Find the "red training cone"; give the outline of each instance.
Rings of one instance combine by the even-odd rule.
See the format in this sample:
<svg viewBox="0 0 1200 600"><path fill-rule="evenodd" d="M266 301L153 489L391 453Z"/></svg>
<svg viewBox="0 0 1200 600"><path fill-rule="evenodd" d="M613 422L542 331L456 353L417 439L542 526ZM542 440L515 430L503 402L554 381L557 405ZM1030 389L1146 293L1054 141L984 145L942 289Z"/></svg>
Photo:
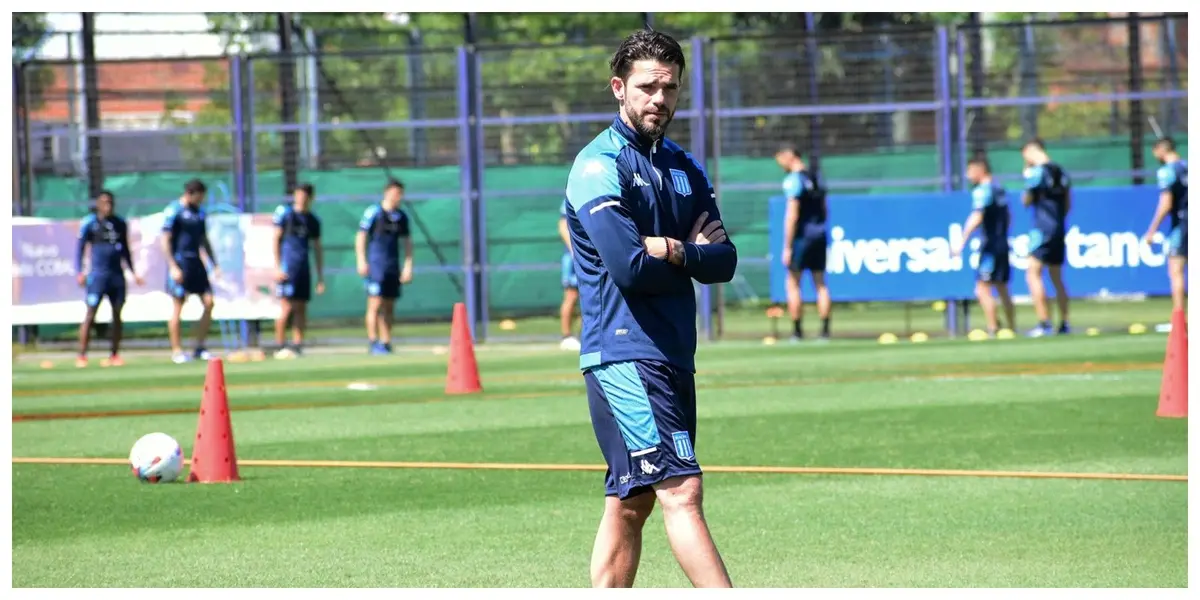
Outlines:
<svg viewBox="0 0 1200 600"><path fill-rule="evenodd" d="M222 359L213 359L209 361L188 482L230 482L239 480L227 393L224 378Z"/></svg>
<svg viewBox="0 0 1200 600"><path fill-rule="evenodd" d="M1188 379L1187 366L1187 325L1183 310L1175 310L1172 315L1171 326L1164 363L1158 410L1156 414L1158 417L1173 418L1186 418L1188 413L1187 384Z"/></svg>
<svg viewBox="0 0 1200 600"><path fill-rule="evenodd" d="M445 394L468 394L482 392L482 388L475 356L465 303L454 304L451 334L447 379L445 389Z"/></svg>

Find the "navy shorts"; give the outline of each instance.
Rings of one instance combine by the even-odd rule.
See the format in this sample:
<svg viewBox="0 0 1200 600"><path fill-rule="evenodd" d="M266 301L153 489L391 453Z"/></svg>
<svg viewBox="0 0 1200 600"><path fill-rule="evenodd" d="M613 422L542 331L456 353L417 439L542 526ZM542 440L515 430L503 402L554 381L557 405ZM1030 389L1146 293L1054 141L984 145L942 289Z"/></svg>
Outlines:
<svg viewBox="0 0 1200 600"><path fill-rule="evenodd" d="M281 298L301 302L306 302L310 300L312 295L311 272L307 269L301 269L294 271L286 271L288 279L283 282L277 284L276 289L277 296Z"/></svg>
<svg viewBox="0 0 1200 600"><path fill-rule="evenodd" d="M1066 251L1065 236L1056 234L1047 234L1039 230L1035 230L1030 233L1031 256L1039 260L1042 264L1052 266L1060 266L1064 264Z"/></svg>
<svg viewBox="0 0 1200 600"><path fill-rule="evenodd" d="M368 296L392 300L399 298L401 294L401 286L399 280L399 273L386 273L381 276L370 276L364 279L364 287Z"/></svg>
<svg viewBox="0 0 1200 600"><path fill-rule="evenodd" d="M976 272L977 280L982 282L996 284L1006 284L1010 281L1011 275L1011 270L1008 252L999 253L987 252L982 252L979 257L979 263Z"/></svg>
<svg viewBox="0 0 1200 600"><path fill-rule="evenodd" d="M125 304L126 294L126 281L123 273L92 273L87 276L85 304L90 308L96 308L106 296L111 306L115 309Z"/></svg>
<svg viewBox="0 0 1200 600"><path fill-rule="evenodd" d="M579 286L577 277L574 270L574 264L572 254L568 252L563 254L561 261L561 280L563 288L578 288Z"/></svg>
<svg viewBox="0 0 1200 600"><path fill-rule="evenodd" d="M828 240L826 235L822 237L802 237L794 240L792 250L792 259L789 268L794 272L811 271L822 272L826 270Z"/></svg>
<svg viewBox="0 0 1200 600"><path fill-rule="evenodd" d="M178 282L172 279L169 272L167 276L167 293L175 298L182 299L190 295L202 295L211 294L212 290L206 269L202 262L185 260L179 263L183 276L182 282Z"/></svg>
<svg viewBox="0 0 1200 600"><path fill-rule="evenodd" d="M605 495L624 499L652 491L652 486L669 478L702 473L694 452L696 429L696 403L694 374L659 361L638 360L604 364L584 372L592 421L597 441L608 466L605 481Z"/></svg>
<svg viewBox="0 0 1200 600"><path fill-rule="evenodd" d="M1176 227L1170 231L1168 238L1168 252L1169 256L1187 258L1188 254L1187 249L1188 238L1186 228Z"/></svg>

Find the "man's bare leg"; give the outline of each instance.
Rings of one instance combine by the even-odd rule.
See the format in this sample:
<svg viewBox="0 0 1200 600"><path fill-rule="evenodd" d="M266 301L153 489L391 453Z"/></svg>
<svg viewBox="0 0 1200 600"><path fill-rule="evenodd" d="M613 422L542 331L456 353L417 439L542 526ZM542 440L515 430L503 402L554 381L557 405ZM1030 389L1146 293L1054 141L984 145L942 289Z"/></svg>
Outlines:
<svg viewBox="0 0 1200 600"><path fill-rule="evenodd" d="M292 303L291 322L292 340L293 346L300 347L303 345L304 336L307 328L307 301L296 301Z"/></svg>
<svg viewBox="0 0 1200 600"><path fill-rule="evenodd" d="M390 344L392 340L392 331L394 320L394 313L395 299L381 299L378 318L378 332L380 344Z"/></svg>
<svg viewBox="0 0 1200 600"><path fill-rule="evenodd" d="M713 541L703 514L702 478L698 474L680 477L672 477L655 486L655 494L662 508L666 533L675 557L694 587L702 588L713 587L733 587L722 559Z"/></svg>
<svg viewBox="0 0 1200 600"><path fill-rule="evenodd" d="M652 512L655 500L655 493L644 493L622 501L614 496L606 497L604 512L594 545L591 566L591 580L594 588L632 587L638 570L642 545L642 533L645 522Z"/></svg>
<svg viewBox="0 0 1200 600"><path fill-rule="evenodd" d="M786 282L786 288L787 302L789 315L793 322L793 338L800 338L802 334L803 304L801 292L801 283L800 279L801 273L789 269Z"/></svg>
<svg viewBox="0 0 1200 600"><path fill-rule="evenodd" d="M1016 332L1015 313L1015 309L1009 288L1007 283L996 283L995 287L1005 314L1008 329Z"/></svg>
<svg viewBox="0 0 1200 600"><path fill-rule="evenodd" d="M1048 272L1052 284L1055 290L1060 324L1064 324L1069 322L1069 295L1063 279L1061 265L1049 265Z"/></svg>
<svg viewBox="0 0 1200 600"><path fill-rule="evenodd" d="M998 329L998 325L995 301L992 294L992 285L982 281L976 282L976 295L981 309L984 314L989 333L995 333Z"/></svg>
<svg viewBox="0 0 1200 600"><path fill-rule="evenodd" d="M822 337L830 337L830 324L832 305L830 292L825 277L824 271L811 271L810 274L813 284L817 291L817 306L818 314L822 321Z"/></svg>
<svg viewBox="0 0 1200 600"><path fill-rule="evenodd" d="M381 298L377 296L368 296L366 306L366 311L364 319L368 339L371 344L375 344L378 340L378 321L380 308Z"/></svg>
<svg viewBox="0 0 1200 600"><path fill-rule="evenodd" d="M285 341L285 335L288 324L294 320L294 308L291 300L284 298L280 299L281 309L281 313L275 324L275 340L278 348L283 348Z"/></svg>
<svg viewBox="0 0 1200 600"><path fill-rule="evenodd" d="M174 305L172 315L168 323L168 335L173 354L182 353L181 327L181 316L186 297L182 298L173 298Z"/></svg>
<svg viewBox="0 0 1200 600"><path fill-rule="evenodd" d="M573 333L573 325L575 309L579 298L578 289L569 287L564 289L563 299L560 305L560 326L561 336L564 338L570 337Z"/></svg>
<svg viewBox="0 0 1200 600"><path fill-rule="evenodd" d="M1174 310L1186 311L1186 294L1185 275L1187 263L1187 258L1178 256L1168 257L1168 265L1173 305Z"/></svg>
<svg viewBox="0 0 1200 600"><path fill-rule="evenodd" d="M194 332L197 345L198 348L204 348L211 325L214 303L214 299L212 293L207 293L201 296L203 308L203 312L196 325Z"/></svg>

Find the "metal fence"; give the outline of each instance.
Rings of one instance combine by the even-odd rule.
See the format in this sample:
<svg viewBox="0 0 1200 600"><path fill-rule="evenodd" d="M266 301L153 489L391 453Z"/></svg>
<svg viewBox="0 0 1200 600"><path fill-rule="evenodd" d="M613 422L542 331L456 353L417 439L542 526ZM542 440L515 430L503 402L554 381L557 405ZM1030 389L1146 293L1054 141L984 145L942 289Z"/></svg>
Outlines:
<svg viewBox="0 0 1200 600"><path fill-rule="evenodd" d="M332 289L353 299L359 290L353 273L352 230L364 206L378 198L386 174L403 178L417 227L419 272L428 286L403 304L410 315L447 315L452 302L465 298L474 321L483 328L491 315L545 310L559 301L557 213L571 159L615 114L606 71L611 45L379 50L287 56L237 56L97 64L99 129L88 129L84 69L80 63L26 63L16 73L18 211L47 216L77 216L100 181L117 191L124 211L150 212L177 196L183 180L196 175L212 181L228 201L249 211L271 211L296 181L316 182L327 232L345 233L343 241L327 235ZM686 83L670 135L707 165L742 255L738 282L726 287L717 304L767 295L766 199L778 190L781 173L771 157L782 141L810 149L834 192L941 191L966 185L962 175L968 154L986 150L1010 180L1019 170L1017 148L1027 137L1043 137L1080 182L1126 182L1152 173L1147 143L1156 133L1171 134L1186 143L1187 95L1187 16L1141 18L1134 36L1128 20L1110 20L891 30L785 38L685 39ZM702 315L716 313L714 290L702 289Z"/></svg>

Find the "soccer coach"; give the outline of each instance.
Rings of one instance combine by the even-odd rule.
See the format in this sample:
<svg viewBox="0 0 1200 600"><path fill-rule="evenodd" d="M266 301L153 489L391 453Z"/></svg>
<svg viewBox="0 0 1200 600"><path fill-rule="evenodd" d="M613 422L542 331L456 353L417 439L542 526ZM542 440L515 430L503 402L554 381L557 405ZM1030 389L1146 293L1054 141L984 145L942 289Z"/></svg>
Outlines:
<svg viewBox="0 0 1200 600"><path fill-rule="evenodd" d="M673 553L695 587L732 587L703 515L701 470L695 455L696 413L694 362L697 338L693 279L704 284L730 282L738 257L724 230L711 185L702 167L682 148L663 136L676 110L685 63L684 54L675 39L656 31L640 30L626 38L612 57L610 87L620 107L615 121L578 154L567 182L567 218L580 293L582 324L580 367L584 374L595 436L607 463L605 508L591 558L591 579L594 587L632 587L639 565L643 527L657 500L661 504L666 531Z"/></svg>

